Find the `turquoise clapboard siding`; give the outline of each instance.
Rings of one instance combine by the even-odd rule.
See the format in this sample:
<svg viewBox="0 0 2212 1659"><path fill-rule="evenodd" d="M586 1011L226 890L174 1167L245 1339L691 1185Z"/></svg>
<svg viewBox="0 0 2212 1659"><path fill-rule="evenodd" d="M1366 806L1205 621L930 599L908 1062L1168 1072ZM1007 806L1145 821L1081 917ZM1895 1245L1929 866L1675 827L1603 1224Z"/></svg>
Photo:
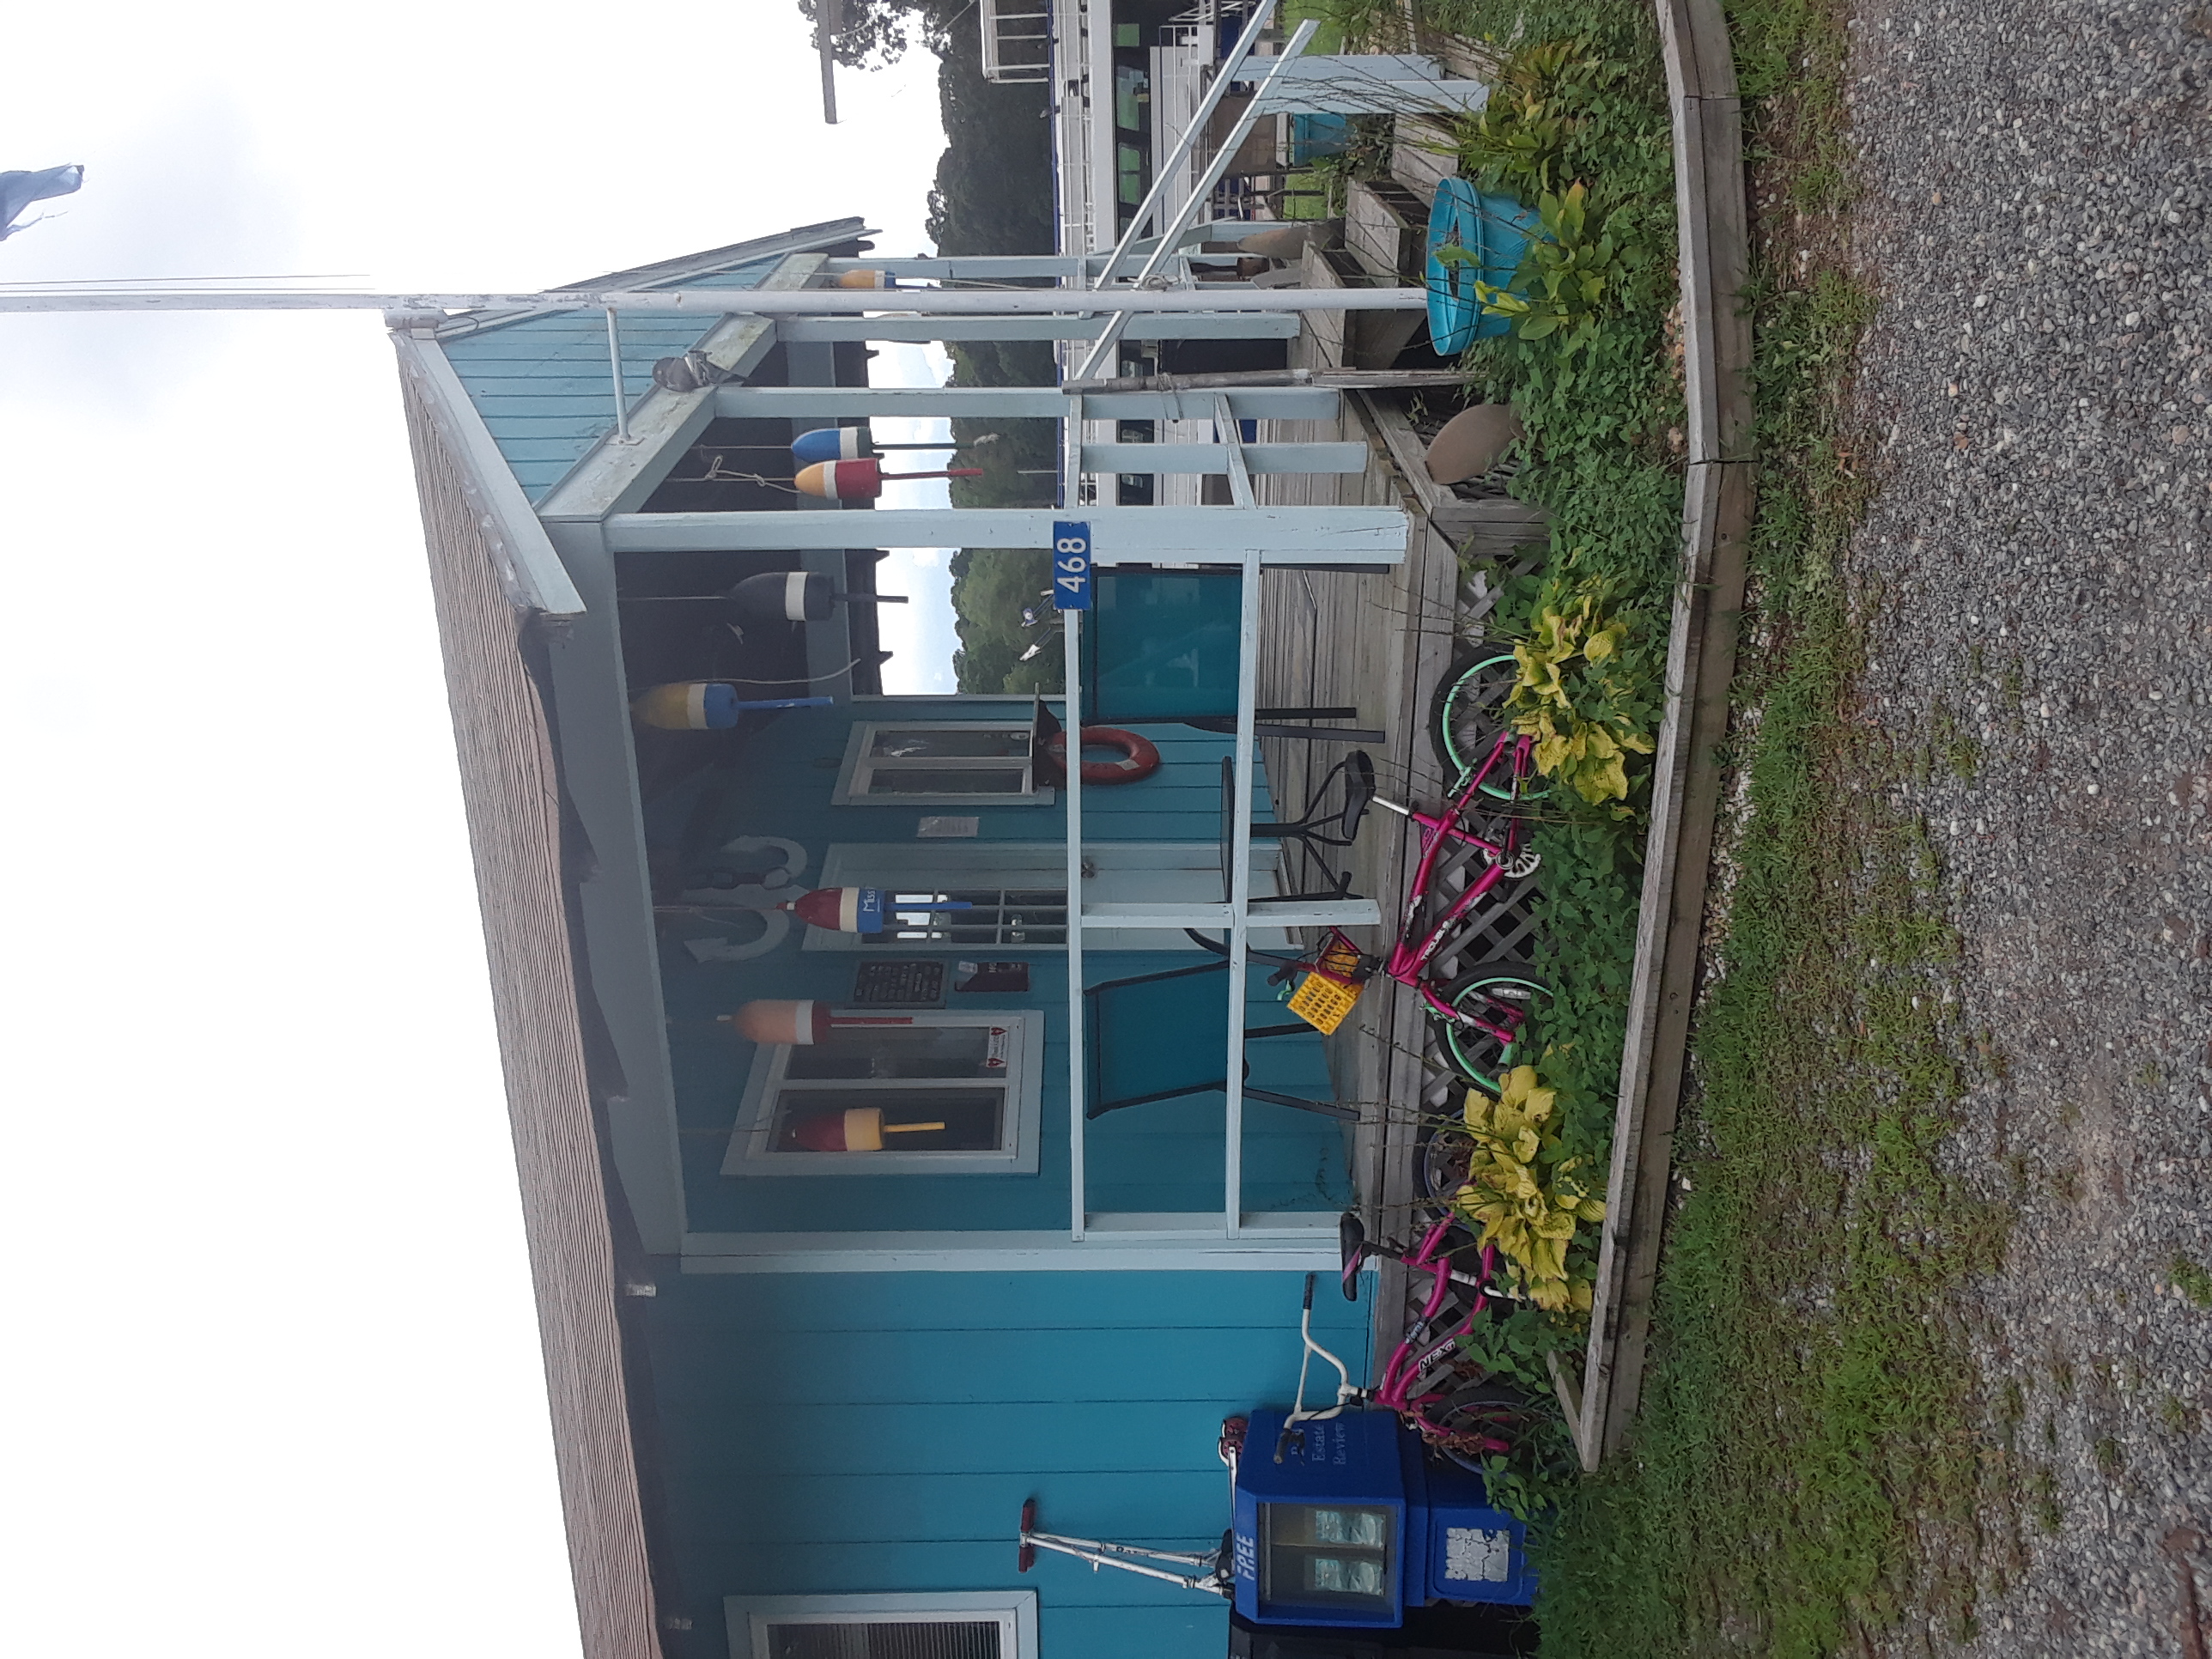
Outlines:
<svg viewBox="0 0 2212 1659"><path fill-rule="evenodd" d="M531 316L445 343L444 350L528 499L538 501L613 428L613 395L604 313L594 311ZM661 357L678 355L698 343L719 321L692 314L627 312L619 313L625 394L632 404L650 388L652 365ZM780 261L769 259L707 276L684 279L684 286L747 288L757 285Z"/></svg>
<svg viewBox="0 0 2212 1659"><path fill-rule="evenodd" d="M1229 1522L1227 1480L1213 1447L1222 1418L1290 1400L1298 1370L1300 1274L1089 1273L684 1276L644 1305L658 1425L658 1462L674 1550L676 1611L693 1626L666 1637L672 1659L708 1659L726 1653L722 1596L1029 1589L1039 1595L1041 1638L1049 1659L1217 1659L1225 1643L1224 1605L1209 1596L1046 1555L1029 1576L1016 1572L1014 1538L1021 1503L1034 1496L1048 1528L1174 1548L1208 1549ZM1347 1304L1328 1282L1316 1301L1316 1334L1362 1376L1370 1364L1366 1304Z"/></svg>
<svg viewBox="0 0 2212 1659"><path fill-rule="evenodd" d="M804 951L797 927L781 948L752 962L701 964L672 935L660 956L690 1225L694 1231L848 1231L1057 1229L1066 1223L1069 1170L1066 955L998 947L988 954L1030 961L1032 987L1026 995L959 997L958 1007L1041 1009L1048 1027L1042 1090L1040 1168L1036 1175L730 1177L720 1170L755 1050L715 1018L756 997L848 1000L860 952ZM829 804L854 720L1023 718L1020 707L904 698L890 702L790 712L754 738L736 767L655 804L647 815L648 840L672 854L708 863L713 850L737 836L776 836L800 842L809 856L804 885L815 884L830 844L911 842L920 816L953 809ZM1119 1110L1088 1126L1086 1191L1091 1210L1218 1213L1223 1202L1224 1100L1218 1092ZM1160 771L1139 782L1085 792L1086 842L1218 840L1220 763L1230 740L1181 726L1146 726L1164 754ZM1349 1146L1345 1126L1317 1115L1255 1101L1246 1106L1243 1140L1245 1207L1260 1212L1334 1210L1350 1201ZM1333 1092L1319 1036L1306 1033L1248 1043L1254 1085L1324 1100ZM1064 812L1054 806L976 806L982 840L1050 842L1064 835ZM1089 952L1085 967L1091 984L1205 961L1188 951ZM1248 989L1248 1026L1291 1023L1277 992L1255 973ZM974 946L932 951L900 947L896 955L974 956ZM1270 811L1263 777L1255 789L1255 810Z"/></svg>

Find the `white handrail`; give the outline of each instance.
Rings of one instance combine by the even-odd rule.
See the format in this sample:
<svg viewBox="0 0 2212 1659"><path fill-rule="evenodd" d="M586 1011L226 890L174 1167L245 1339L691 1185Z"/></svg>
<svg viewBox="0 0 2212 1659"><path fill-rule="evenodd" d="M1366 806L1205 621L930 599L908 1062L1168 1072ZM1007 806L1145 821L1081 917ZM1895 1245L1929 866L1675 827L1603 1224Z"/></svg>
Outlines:
<svg viewBox="0 0 2212 1659"><path fill-rule="evenodd" d="M1065 289L719 289L370 292L310 289L129 289L0 288L0 313L270 311L380 311L408 320L444 321L446 313L618 310L713 316L833 316L888 313L909 315L1000 315L1421 309L1427 292L1419 284L1376 288L1252 288L1224 283L1193 289L1121 289L1073 294Z"/></svg>

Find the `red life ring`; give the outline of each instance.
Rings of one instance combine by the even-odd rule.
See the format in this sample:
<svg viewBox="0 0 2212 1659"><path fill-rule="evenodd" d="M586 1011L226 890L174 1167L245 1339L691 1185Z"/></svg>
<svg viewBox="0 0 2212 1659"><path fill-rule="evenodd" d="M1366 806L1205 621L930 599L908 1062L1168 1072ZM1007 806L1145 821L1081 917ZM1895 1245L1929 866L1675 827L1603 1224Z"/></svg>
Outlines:
<svg viewBox="0 0 2212 1659"><path fill-rule="evenodd" d="M1121 758L1108 762L1085 761L1080 770L1083 783L1090 785L1109 785L1133 782L1151 775L1162 763L1157 745L1139 734L1120 728L1093 726L1082 728L1079 739L1083 746L1118 749ZM1066 732L1054 732L1045 744L1045 752L1054 770L1064 779L1066 773Z"/></svg>

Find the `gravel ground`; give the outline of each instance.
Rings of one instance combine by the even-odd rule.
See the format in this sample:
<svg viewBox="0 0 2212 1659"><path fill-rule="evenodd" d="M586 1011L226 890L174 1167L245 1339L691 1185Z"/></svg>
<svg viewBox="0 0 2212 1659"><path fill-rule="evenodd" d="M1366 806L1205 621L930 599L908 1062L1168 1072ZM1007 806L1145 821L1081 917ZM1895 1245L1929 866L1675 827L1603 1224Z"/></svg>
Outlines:
<svg viewBox="0 0 2212 1659"><path fill-rule="evenodd" d="M2016 1501L1985 1516L1984 1559L1999 1581L1964 1645L1902 1632L1899 1651L2203 1656L2192 1602L2212 1614L2212 1319L2170 1282L2176 1251L2212 1265L2206 1182L2212 1159L2212 385L2207 283L2212 273L2212 8L2170 1L1980 0L1978 4L1867 6L1855 21L1851 126L1863 161L1851 254L1884 301L1865 344L1860 390L1883 482L1853 556L1883 595L1871 638L1869 717L1935 756L1929 777L1899 797L1934 832L1966 947L1960 991L1969 1025L1992 1032L2006 1074L1976 1089L1960 1155L2017 1203L2011 1259L1971 1316L1993 1403L2019 1389L2011 1470Z"/></svg>

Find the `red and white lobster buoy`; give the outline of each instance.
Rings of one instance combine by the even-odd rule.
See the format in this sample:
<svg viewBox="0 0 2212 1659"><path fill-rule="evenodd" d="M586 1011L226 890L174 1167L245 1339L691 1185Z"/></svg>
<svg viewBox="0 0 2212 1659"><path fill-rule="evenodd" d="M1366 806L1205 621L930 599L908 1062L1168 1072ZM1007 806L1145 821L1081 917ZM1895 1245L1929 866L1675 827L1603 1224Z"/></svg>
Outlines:
<svg viewBox="0 0 2212 1659"><path fill-rule="evenodd" d="M793 482L800 493L833 501L875 500L882 495L884 484L889 481L983 476L983 468L961 468L909 473L884 473L878 457L861 457L855 459L817 462L799 470Z"/></svg>

